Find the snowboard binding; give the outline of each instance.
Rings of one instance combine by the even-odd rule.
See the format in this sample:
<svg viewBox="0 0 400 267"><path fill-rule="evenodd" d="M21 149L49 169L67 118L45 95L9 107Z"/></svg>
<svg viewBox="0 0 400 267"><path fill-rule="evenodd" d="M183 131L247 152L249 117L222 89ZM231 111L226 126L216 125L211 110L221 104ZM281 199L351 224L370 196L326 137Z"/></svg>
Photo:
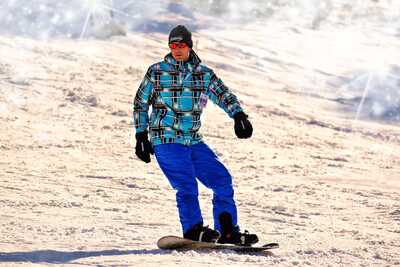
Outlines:
<svg viewBox="0 0 400 267"><path fill-rule="evenodd" d="M238 226L233 226L232 222L232 218L230 214L226 212L224 212L220 214L219 219L221 227L221 236L218 240L217 242L223 244L231 244L243 246L250 246L258 242L258 238L256 234L251 234L246 230L242 233L240 231Z"/></svg>

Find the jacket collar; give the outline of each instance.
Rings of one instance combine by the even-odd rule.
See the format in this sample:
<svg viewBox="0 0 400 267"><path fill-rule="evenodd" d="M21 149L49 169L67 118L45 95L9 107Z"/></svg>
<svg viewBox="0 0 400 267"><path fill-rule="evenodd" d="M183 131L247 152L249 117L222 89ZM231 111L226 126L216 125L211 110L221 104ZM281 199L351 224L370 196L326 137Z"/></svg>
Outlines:
<svg viewBox="0 0 400 267"><path fill-rule="evenodd" d="M164 61L169 64L173 65L176 69L180 71L184 71L185 69L191 71L201 63L201 60L196 53L192 50L190 51L189 60L185 62L181 61L176 61L173 57L171 53L167 54L164 58Z"/></svg>

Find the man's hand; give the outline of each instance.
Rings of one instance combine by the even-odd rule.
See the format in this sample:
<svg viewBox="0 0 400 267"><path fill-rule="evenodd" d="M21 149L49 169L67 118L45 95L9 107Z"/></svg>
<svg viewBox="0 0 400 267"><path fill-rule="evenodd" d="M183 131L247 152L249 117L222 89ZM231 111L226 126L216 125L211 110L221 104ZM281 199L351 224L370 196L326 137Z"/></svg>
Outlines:
<svg viewBox="0 0 400 267"><path fill-rule="evenodd" d="M151 161L150 156L150 154L154 154L154 151L148 139L148 133L146 130L145 132L141 132L136 134L136 142L135 153L139 159L140 159L146 163L148 163Z"/></svg>
<svg viewBox="0 0 400 267"><path fill-rule="evenodd" d="M252 135L253 130L252 126L250 122L247 118L248 116L243 112L239 112L234 115L234 128L236 136L241 139L250 138Z"/></svg>

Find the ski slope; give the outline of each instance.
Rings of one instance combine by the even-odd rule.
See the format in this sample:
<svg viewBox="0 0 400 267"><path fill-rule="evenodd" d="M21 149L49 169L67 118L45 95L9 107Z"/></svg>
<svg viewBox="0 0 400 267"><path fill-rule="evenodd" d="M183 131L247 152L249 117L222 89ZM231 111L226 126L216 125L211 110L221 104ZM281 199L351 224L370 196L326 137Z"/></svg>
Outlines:
<svg viewBox="0 0 400 267"><path fill-rule="evenodd" d="M71 1L67 2L7 0L0 3L0 124L0 266L82 265L87 266L266 266L391 266L399 264L400 182L399 78L400 74L399 4L394 1L271 1L266 6L264 1L228 1L222 6L216 1L181 1L127 2ZM271 254L241 254L231 251L197 252L170 252L157 249L156 240L166 234L181 235L173 192L154 159L146 165L134 156L134 133L131 116L133 96L148 66L162 58L168 51L166 41L169 28L179 23L188 24L193 31L194 48L205 64L209 65L238 96L254 127L254 136L247 141L235 138L232 120L215 106L209 105L204 114L202 132L207 143L216 151L233 175L240 227L258 233L261 243L278 242L281 246ZM211 192L200 186L200 201L206 223L212 225Z"/></svg>

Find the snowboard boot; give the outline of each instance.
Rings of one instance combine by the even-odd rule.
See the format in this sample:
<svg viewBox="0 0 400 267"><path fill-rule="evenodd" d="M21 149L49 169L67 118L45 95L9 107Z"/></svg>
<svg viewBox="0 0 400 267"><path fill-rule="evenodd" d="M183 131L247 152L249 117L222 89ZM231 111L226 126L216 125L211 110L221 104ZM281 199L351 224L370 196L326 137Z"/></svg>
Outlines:
<svg viewBox="0 0 400 267"><path fill-rule="evenodd" d="M226 212L224 212L220 214L219 218L221 229L221 236L218 240L217 242L220 243L225 243L238 245L243 246L250 246L258 242L258 238L256 234L251 234L247 231L245 229L244 233L241 233L238 226L233 226L232 222L232 218L230 214Z"/></svg>
<svg viewBox="0 0 400 267"><path fill-rule="evenodd" d="M207 242L215 243L218 239L220 235L219 231L215 230L212 229L207 226L203 226L202 222L197 224L192 227L194 228L192 228L185 233L184 234L184 238L189 239L194 241Z"/></svg>

